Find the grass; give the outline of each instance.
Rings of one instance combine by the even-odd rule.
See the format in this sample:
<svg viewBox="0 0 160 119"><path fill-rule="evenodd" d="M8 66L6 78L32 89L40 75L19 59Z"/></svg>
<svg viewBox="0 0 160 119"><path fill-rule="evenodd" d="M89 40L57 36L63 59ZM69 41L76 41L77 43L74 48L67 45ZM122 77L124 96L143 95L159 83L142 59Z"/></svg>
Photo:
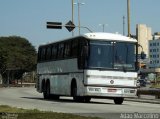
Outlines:
<svg viewBox="0 0 160 119"><path fill-rule="evenodd" d="M157 77L156 79L152 81L151 88L160 88L160 77Z"/></svg>
<svg viewBox="0 0 160 119"><path fill-rule="evenodd" d="M0 119L2 119L9 115L11 116L11 119L100 119L96 117L87 117L81 116L70 114L62 113L50 112L40 111L36 109L32 110L30 110L19 108L11 107L4 105L0 105ZM8 117L7 119L9 119Z"/></svg>
<svg viewBox="0 0 160 119"><path fill-rule="evenodd" d="M150 87L153 88L160 88L160 84L154 84Z"/></svg>

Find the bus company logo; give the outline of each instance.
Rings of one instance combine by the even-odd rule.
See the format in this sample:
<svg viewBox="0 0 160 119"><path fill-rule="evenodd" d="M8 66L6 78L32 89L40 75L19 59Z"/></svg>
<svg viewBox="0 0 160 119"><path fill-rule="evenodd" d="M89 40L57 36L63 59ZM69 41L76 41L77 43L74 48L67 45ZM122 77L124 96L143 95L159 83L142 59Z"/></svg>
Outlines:
<svg viewBox="0 0 160 119"><path fill-rule="evenodd" d="M110 80L110 84L114 84L114 80Z"/></svg>

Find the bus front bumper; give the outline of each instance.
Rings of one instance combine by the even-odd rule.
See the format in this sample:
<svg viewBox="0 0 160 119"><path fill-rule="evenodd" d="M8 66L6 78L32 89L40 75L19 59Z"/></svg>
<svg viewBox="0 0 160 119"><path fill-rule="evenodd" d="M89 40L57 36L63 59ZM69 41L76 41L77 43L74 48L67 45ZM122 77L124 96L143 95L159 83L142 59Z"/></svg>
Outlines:
<svg viewBox="0 0 160 119"><path fill-rule="evenodd" d="M103 87L94 87L88 86L86 87L85 88L85 96L96 97L136 97L137 93L137 89L135 88L119 88Z"/></svg>

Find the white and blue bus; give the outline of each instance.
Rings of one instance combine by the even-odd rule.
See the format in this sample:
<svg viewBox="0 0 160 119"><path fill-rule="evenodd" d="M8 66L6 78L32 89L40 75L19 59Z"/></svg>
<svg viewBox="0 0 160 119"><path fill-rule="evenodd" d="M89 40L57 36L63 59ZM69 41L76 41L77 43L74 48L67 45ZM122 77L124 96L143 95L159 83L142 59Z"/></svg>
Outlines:
<svg viewBox="0 0 160 119"><path fill-rule="evenodd" d="M136 84L137 80L137 45L137 40L135 39L124 36L118 34L106 33L88 33L83 35L51 43L44 45L39 46L38 53L37 73L38 77L37 84L37 91L44 94L44 98L48 98L59 99L60 96L72 96L75 101L88 102L93 98L108 98L113 99L115 104L122 104L125 97L136 97L137 88Z"/></svg>

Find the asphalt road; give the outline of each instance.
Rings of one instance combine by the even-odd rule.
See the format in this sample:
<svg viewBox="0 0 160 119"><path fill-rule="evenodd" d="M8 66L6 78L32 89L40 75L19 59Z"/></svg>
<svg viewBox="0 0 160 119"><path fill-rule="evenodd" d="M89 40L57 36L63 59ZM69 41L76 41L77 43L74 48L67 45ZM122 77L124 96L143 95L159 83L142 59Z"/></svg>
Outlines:
<svg viewBox="0 0 160 119"><path fill-rule="evenodd" d="M121 105L115 105L113 101L114 100L100 99L93 99L92 98L91 103L79 103L73 102L72 98L70 97L61 97L60 100L56 101L52 100L44 100L42 94L38 93L35 88L31 87L27 87L22 88L0 88L0 105L8 105L21 108L28 109L37 109L45 111L50 111L68 113L76 113L84 115L104 117L111 119L115 117L113 116L105 116L108 115L114 115L111 113L116 113L119 115L121 115L121 113L136 113L134 112L143 113L158 113L160 119L160 105L158 104L144 103L128 101L123 101L125 102Z"/></svg>

